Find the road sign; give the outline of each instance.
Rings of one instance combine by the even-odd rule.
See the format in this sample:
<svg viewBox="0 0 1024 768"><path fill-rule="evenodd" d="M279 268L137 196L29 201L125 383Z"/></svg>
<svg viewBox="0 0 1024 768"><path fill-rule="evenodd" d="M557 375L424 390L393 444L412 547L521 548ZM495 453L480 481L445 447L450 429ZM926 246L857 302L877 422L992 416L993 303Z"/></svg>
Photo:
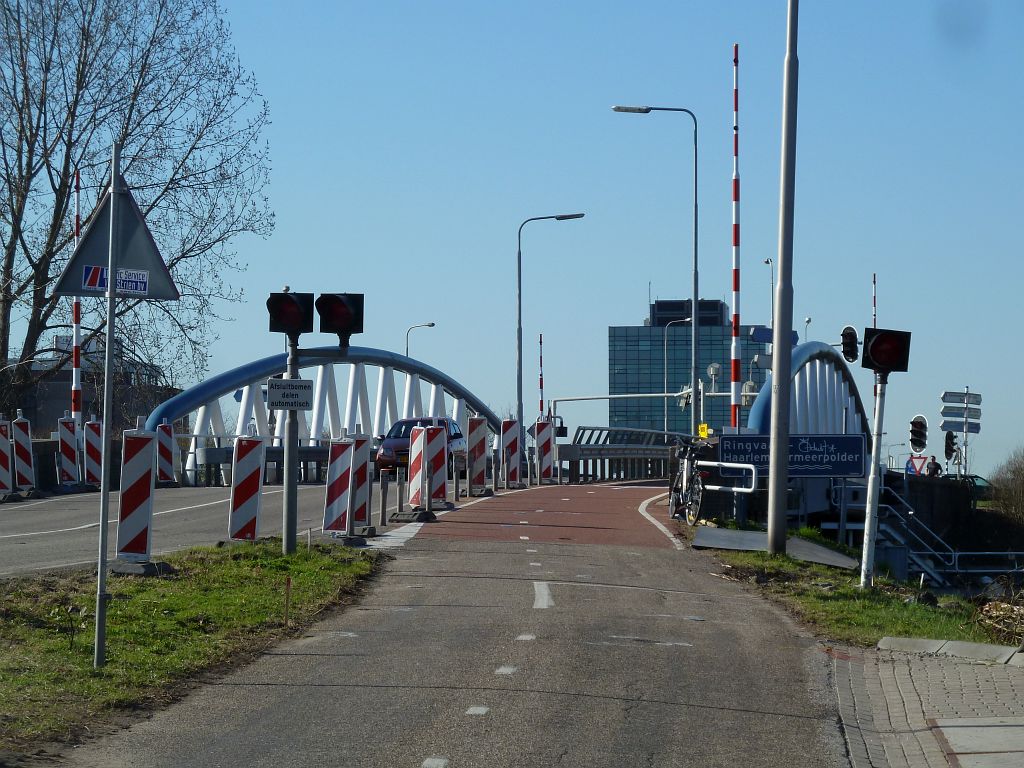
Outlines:
<svg viewBox="0 0 1024 768"><path fill-rule="evenodd" d="M117 265L116 297L156 300L178 300L180 296L139 207L122 177L118 175L121 187L116 207L118 252L116 256ZM82 296L103 296L107 290L110 234L110 191L108 190L96 214L85 231L79 243L56 283L53 295Z"/></svg>
<svg viewBox="0 0 1024 768"><path fill-rule="evenodd" d="M976 434L980 433L981 429L981 425L977 422L958 420L943 420L939 429L946 432L952 432Z"/></svg>
<svg viewBox="0 0 1024 768"><path fill-rule="evenodd" d="M789 477L864 477L866 464L866 441L864 435L789 435ZM723 435L720 439L720 461L729 463L754 464L760 476L768 472L770 449L770 435ZM722 468L722 476L740 476L742 471Z"/></svg>
<svg viewBox="0 0 1024 768"><path fill-rule="evenodd" d="M758 343L772 344L774 339L774 329L763 326L755 326L750 329L749 335L751 340ZM795 331L791 331L791 345L794 346L799 342L798 333Z"/></svg>
<svg viewBox="0 0 1024 768"><path fill-rule="evenodd" d="M928 457L922 456L910 456L906 463L905 470L907 474L919 475L923 475L928 461Z"/></svg>
<svg viewBox="0 0 1024 768"><path fill-rule="evenodd" d="M947 405L942 407L940 414L943 418L954 418L976 420L981 420L981 409L976 407L972 407L961 405Z"/></svg>
<svg viewBox="0 0 1024 768"><path fill-rule="evenodd" d="M313 408L314 385L313 380L270 378L267 383L267 406L271 409L298 410L309 410Z"/></svg>
<svg viewBox="0 0 1024 768"><path fill-rule="evenodd" d="M957 391L946 391L941 394L941 401L944 403L952 403L972 405L980 405L982 401L981 393Z"/></svg>

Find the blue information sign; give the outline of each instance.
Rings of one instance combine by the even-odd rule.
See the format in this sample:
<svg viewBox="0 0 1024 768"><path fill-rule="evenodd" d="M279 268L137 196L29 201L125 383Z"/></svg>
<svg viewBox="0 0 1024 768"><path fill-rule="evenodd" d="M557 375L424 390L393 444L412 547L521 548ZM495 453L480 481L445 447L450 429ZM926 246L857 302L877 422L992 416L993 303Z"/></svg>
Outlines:
<svg viewBox="0 0 1024 768"><path fill-rule="evenodd" d="M864 435L821 434L817 435L789 435L789 477L864 477L866 466L866 440ZM730 463L752 464L756 466L759 476L765 475L769 470L770 435L721 435L720 440L720 461ZM722 469L723 476L738 476L742 474L739 470Z"/></svg>

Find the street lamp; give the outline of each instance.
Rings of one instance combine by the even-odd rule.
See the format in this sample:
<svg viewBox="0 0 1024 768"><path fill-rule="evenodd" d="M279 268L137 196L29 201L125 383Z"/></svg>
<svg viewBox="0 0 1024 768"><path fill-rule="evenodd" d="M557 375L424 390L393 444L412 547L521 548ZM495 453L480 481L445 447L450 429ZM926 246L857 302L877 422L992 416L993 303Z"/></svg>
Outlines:
<svg viewBox="0 0 1024 768"><path fill-rule="evenodd" d="M805 317L805 327L804 342L808 341L808 332L809 326L812 322L812 318L808 316L809 317Z"/></svg>
<svg viewBox="0 0 1024 768"><path fill-rule="evenodd" d="M417 324L412 326L408 328L406 333L405 356L408 357L409 355L409 335L412 329L421 327L425 327L430 328L435 327L435 322L426 322L428 323Z"/></svg>
<svg viewBox="0 0 1024 768"><path fill-rule="evenodd" d="M692 318L685 318L669 321L664 327L663 360L664 384L663 392L666 394L664 401L664 423L663 432L668 433L668 379L667 356L667 344L669 332L668 328L674 324L688 322ZM691 395L691 407L694 401Z"/></svg>
<svg viewBox="0 0 1024 768"><path fill-rule="evenodd" d="M519 426L520 438L519 443L521 452L525 447L525 427L523 423L522 370L522 317L521 242L523 226L532 221L549 220L561 221L584 218L584 213L551 215L528 218L520 224L517 237L517 324L516 357L517 409L517 418Z"/></svg>
<svg viewBox="0 0 1024 768"><path fill-rule="evenodd" d="M613 111L622 113L645 114L652 112L677 112L687 114L693 121L693 283L692 321L691 326L692 335L691 364L691 387L696 391L697 381L697 370L699 327L698 254L698 206L697 191L698 172L697 158L698 142L697 119L693 112L685 108L680 108L645 106L612 106ZM696 409L691 407L691 435L696 435Z"/></svg>
<svg viewBox="0 0 1024 768"><path fill-rule="evenodd" d="M774 323L774 303L775 299L774 276L774 263L771 257L764 258L764 264L769 265L770 269L771 309L771 320L768 327L772 327Z"/></svg>

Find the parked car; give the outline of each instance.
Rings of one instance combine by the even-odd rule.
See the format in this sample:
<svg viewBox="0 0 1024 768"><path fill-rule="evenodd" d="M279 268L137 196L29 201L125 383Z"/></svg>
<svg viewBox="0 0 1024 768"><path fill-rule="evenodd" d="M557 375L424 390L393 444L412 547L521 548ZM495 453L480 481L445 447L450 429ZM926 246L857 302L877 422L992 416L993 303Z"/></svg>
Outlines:
<svg viewBox="0 0 1024 768"><path fill-rule="evenodd" d="M380 444L376 454L376 470L388 470L408 466L411 433L414 426L445 426L448 442L449 466L449 476L456 469L462 472L466 467L468 443L457 422L447 417L419 417L397 420L385 435L379 437Z"/></svg>

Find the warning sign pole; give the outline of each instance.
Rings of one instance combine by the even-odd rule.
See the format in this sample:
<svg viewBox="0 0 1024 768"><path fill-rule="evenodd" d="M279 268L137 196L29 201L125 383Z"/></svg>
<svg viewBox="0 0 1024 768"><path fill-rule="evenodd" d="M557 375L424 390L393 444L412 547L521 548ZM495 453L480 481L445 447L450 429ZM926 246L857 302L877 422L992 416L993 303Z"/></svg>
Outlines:
<svg viewBox="0 0 1024 768"><path fill-rule="evenodd" d="M118 244L117 209L119 193L123 191L119 188L121 146L116 140L113 144L110 195L110 221L107 288L106 292L107 306L104 370L104 388L102 422L102 453L100 495L99 545L97 575L96 620L94 650L94 669L105 665L105 638L106 610L109 596L106 592L108 520L110 489L111 432L113 425L112 412L113 390L112 376L113 366L115 307Z"/></svg>

